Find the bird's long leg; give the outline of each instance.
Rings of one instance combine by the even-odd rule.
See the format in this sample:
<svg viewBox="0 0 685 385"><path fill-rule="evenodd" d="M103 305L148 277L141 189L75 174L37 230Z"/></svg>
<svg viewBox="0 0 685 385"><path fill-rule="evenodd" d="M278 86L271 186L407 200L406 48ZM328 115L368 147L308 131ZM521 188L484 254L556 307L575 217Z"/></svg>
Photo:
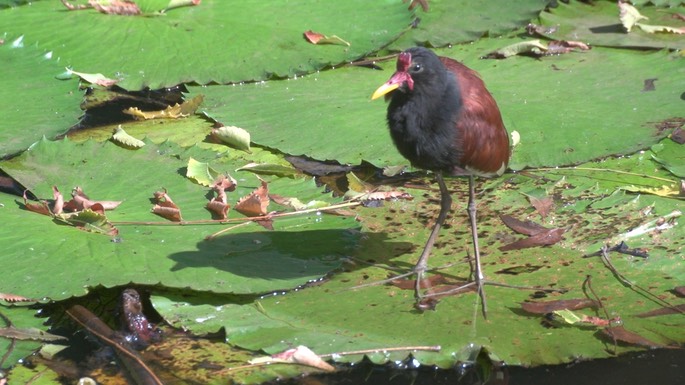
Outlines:
<svg viewBox="0 0 685 385"><path fill-rule="evenodd" d="M480 259L480 254L478 242L477 222L476 215L475 188L475 180L472 174L469 177L469 199L467 212L469 216L472 236L474 250L475 264L475 282L477 286L477 290L482 302L482 308L483 316L487 319L487 304L486 297L483 285L485 278L482 272L482 267Z"/></svg>
<svg viewBox="0 0 685 385"><path fill-rule="evenodd" d="M422 298L421 291L421 284L425 272L427 268L427 262L433 246L437 238L442 225L451 208L452 200L451 196L446 186L441 172L437 171L435 174L440 190L441 198L440 207L440 211L437 219L422 253L419 258L414 270L417 276L415 286L415 297L418 301Z"/></svg>

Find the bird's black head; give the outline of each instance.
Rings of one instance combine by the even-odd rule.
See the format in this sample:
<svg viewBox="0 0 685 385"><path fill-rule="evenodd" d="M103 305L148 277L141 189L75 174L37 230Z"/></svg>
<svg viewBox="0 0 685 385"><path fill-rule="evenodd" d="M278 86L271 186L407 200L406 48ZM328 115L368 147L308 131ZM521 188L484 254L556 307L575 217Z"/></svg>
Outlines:
<svg viewBox="0 0 685 385"><path fill-rule="evenodd" d="M387 95L396 90L404 93L423 92L442 87L448 80L444 77L448 76L444 66L441 62L437 55L430 50L422 47L415 47L406 50L399 54L398 58L396 71L387 82L377 89L372 96L372 99Z"/></svg>

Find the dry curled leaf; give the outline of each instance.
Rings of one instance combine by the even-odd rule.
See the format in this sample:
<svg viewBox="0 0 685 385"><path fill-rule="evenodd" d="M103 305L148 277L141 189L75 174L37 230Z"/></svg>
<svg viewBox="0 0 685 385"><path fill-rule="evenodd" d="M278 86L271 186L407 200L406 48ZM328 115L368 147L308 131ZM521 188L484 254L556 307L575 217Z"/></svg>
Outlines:
<svg viewBox="0 0 685 385"><path fill-rule="evenodd" d="M557 300L548 301L522 302L521 305L522 309L527 312L533 314L545 314L564 309L571 310L577 310L585 308L597 308L599 307L597 302L593 300L585 298L577 298L579 299Z"/></svg>
<svg viewBox="0 0 685 385"><path fill-rule="evenodd" d="M632 28L637 27L644 32L649 33L662 33L685 34L685 27L678 27L659 25L652 25L641 23L640 20L648 20L648 17L643 15L632 5L625 1L619 0L618 4L619 10L619 17L622 24L627 32L631 32Z"/></svg>
<svg viewBox="0 0 685 385"><path fill-rule="evenodd" d="M104 87L110 87L116 84L118 80L108 78L104 75L100 73L94 74L85 73L79 72L74 71L66 67L67 73L72 74L78 76L82 79L92 84L97 85Z"/></svg>
<svg viewBox="0 0 685 385"><path fill-rule="evenodd" d="M226 190L230 191L234 191L236 187L236 182L233 178L222 175L214 182L212 189L217 194L208 203L206 207L213 215L213 219L218 219L222 220L227 218L230 207L227 197Z"/></svg>
<svg viewBox="0 0 685 385"><path fill-rule="evenodd" d="M632 28L635 24L641 20L647 20L648 18L640 13L635 7L628 3L621 0L618 1L619 13L619 18L626 31L626 32L630 32Z"/></svg>
<svg viewBox="0 0 685 385"><path fill-rule="evenodd" d="M140 147L146 146L144 142L130 135L119 125L114 129L112 137L112 141L125 147L131 149L142 148Z"/></svg>
<svg viewBox="0 0 685 385"><path fill-rule="evenodd" d="M141 14L141 10L135 2L130 0L88 0L88 4L84 4L74 5L65 0L62 0L63 5L68 9L73 11L76 10L82 10L92 8L103 14L120 15L124 16L137 15Z"/></svg>
<svg viewBox="0 0 685 385"><path fill-rule="evenodd" d="M54 204L52 208L52 213L54 214L58 214L62 213L64 206L64 200L63 196L55 185L52 187L53 193Z"/></svg>
<svg viewBox="0 0 685 385"><path fill-rule="evenodd" d="M182 221L181 213L179 208L173 201L167 193L165 189L164 191L158 191L153 194L153 200L155 203L151 211L155 214L160 216L166 219L174 222L178 222Z"/></svg>
<svg viewBox="0 0 685 385"><path fill-rule="evenodd" d="M261 357L256 359L250 360L250 364L269 363L284 363L304 365L320 369L329 372L335 371L334 367L323 360L310 349L305 346L301 345L294 348L286 350L268 357Z"/></svg>
<svg viewBox="0 0 685 385"><path fill-rule="evenodd" d="M217 128L212 129L211 134L212 136L221 142L240 150L248 152L250 151L250 146L251 138L250 133L242 128L234 126L222 126Z"/></svg>
<svg viewBox="0 0 685 385"><path fill-rule="evenodd" d="M268 193L268 186L266 182L260 179L261 185L250 194L241 198L236 205L235 208L240 213L249 217L264 216L268 214L268 207L270 200Z"/></svg>
<svg viewBox="0 0 685 385"><path fill-rule="evenodd" d="M576 41L557 40L553 41L550 41L548 45L546 55L554 55L563 54L571 52L575 50L579 50L583 51L592 49L590 46L582 42Z"/></svg>
<svg viewBox="0 0 685 385"><path fill-rule="evenodd" d="M313 30L309 30L304 32L304 36L306 40L313 44L330 44L343 45L350 46L350 43L346 41L335 35L330 36L330 37L320 33L312 31Z"/></svg>
<svg viewBox="0 0 685 385"><path fill-rule="evenodd" d="M42 200L37 203L33 203L29 202L26 193L26 189L23 194L24 208L30 211L40 214L44 215L51 216L53 213L48 202L43 200Z"/></svg>
<svg viewBox="0 0 685 385"><path fill-rule="evenodd" d="M95 205L99 205L103 211L106 210L113 210L121 204L121 201L94 201L89 199L87 195L86 196L81 187L78 186L71 190L72 199L68 202L64 204L64 211L72 212L79 211L90 208L94 207Z"/></svg>

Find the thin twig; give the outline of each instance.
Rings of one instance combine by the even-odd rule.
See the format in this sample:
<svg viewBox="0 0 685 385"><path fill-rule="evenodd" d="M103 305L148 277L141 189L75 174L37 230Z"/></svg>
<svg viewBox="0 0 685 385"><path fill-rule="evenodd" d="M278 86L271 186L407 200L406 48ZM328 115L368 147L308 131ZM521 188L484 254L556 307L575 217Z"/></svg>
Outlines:
<svg viewBox="0 0 685 385"><path fill-rule="evenodd" d="M641 177L643 178L657 180L664 182L672 183L676 183L677 181L670 179L644 174L630 172L612 169L602 168L578 167L570 167L566 168L538 168L525 170L529 172L542 171L585 171L608 172L618 174Z"/></svg>
<svg viewBox="0 0 685 385"><path fill-rule="evenodd" d="M210 241L222 234L230 231L234 229L248 225L252 223L252 221L249 221L241 223L231 226L230 226L216 232L205 237L205 241Z"/></svg>
<svg viewBox="0 0 685 385"><path fill-rule="evenodd" d="M278 218L303 214L308 214L314 212L325 212L343 208L361 205L360 201L355 201L353 202L347 202L320 208L316 208L297 211L279 213L260 216L241 218L235 218L216 220L197 220L173 222L166 221L162 222L156 221L112 221L111 223L116 226L125 225L143 225L166 226L202 225L210 225L234 223L250 222L254 221L267 220Z"/></svg>
<svg viewBox="0 0 685 385"><path fill-rule="evenodd" d="M628 279L619 272L610 261L608 250L610 249L605 245L602 249L601 258L604 264L623 285L637 292L662 306L667 307L681 314L685 314L685 311L671 304L667 301L650 292L650 291L636 284Z"/></svg>

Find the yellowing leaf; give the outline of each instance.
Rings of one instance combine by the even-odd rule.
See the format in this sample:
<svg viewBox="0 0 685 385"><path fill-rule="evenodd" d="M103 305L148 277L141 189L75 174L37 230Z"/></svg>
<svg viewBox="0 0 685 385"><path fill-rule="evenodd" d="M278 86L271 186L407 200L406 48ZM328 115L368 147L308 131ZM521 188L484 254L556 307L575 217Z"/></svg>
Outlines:
<svg viewBox="0 0 685 385"><path fill-rule="evenodd" d="M582 318L580 317L575 313L570 310L566 309L561 309L563 310L559 310L553 311L553 313L561 318L566 323L570 324L574 324L580 322L581 322Z"/></svg>
<svg viewBox="0 0 685 385"><path fill-rule="evenodd" d="M549 48L538 39L534 40L529 40L517 43L501 48L490 53L485 58L492 58L501 59L520 54L525 53L531 53L535 55L541 55L545 53Z"/></svg>
<svg viewBox="0 0 685 385"><path fill-rule="evenodd" d="M622 24L626 30L626 32L630 32L633 26L641 20L645 20L649 18L643 15L634 7L631 4L620 1L618 2L619 10L619 17Z"/></svg>
<svg viewBox="0 0 685 385"><path fill-rule="evenodd" d="M199 95L194 98L186 101L181 104L177 104L170 106L163 110L153 111L142 111L136 107L133 107L123 110L124 113L131 115L138 120L163 119L174 119L183 118L194 114L197 109L203 101L204 97L203 95Z"/></svg>
<svg viewBox="0 0 685 385"><path fill-rule="evenodd" d="M628 191L636 193L642 193L655 195L663 197L672 198L685 199L685 197L680 196L680 192L678 187L674 185L663 185L660 187L642 187L633 185L621 187L622 189Z"/></svg>
<svg viewBox="0 0 685 385"><path fill-rule="evenodd" d="M292 176L298 174L298 170L292 167L287 166L278 164L268 163L249 163L235 170L238 171L249 171L258 174L264 174L280 176Z"/></svg>
<svg viewBox="0 0 685 385"><path fill-rule="evenodd" d="M191 157L188 161L187 167L186 176L201 185L211 187L221 174L216 170L210 167L208 163L200 162Z"/></svg>
<svg viewBox="0 0 685 385"><path fill-rule="evenodd" d="M136 138L131 136L119 125L116 129L115 127L112 137L112 140L117 143L122 145L128 148L142 148L145 144L144 142Z"/></svg>
<svg viewBox="0 0 685 385"><path fill-rule="evenodd" d="M229 145L237 149L249 152L250 148L250 136L249 132L239 127L231 126L223 126L212 130L212 135L224 143Z"/></svg>
<svg viewBox="0 0 685 385"><path fill-rule="evenodd" d="M681 34L685 34L685 28L680 28L668 26L662 26L648 25L640 23L636 23L635 25L645 32L650 33L668 33Z"/></svg>

